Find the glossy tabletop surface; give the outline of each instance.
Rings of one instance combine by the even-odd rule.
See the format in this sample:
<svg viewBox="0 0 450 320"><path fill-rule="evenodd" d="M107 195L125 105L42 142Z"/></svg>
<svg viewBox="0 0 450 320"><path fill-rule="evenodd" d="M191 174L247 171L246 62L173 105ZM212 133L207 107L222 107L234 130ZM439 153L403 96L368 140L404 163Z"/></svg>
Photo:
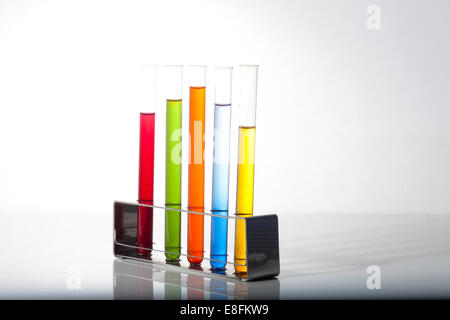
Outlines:
<svg viewBox="0 0 450 320"><path fill-rule="evenodd" d="M0 267L0 299L7 299L305 299L398 298L450 298L450 216L440 215L279 215L281 273L278 278L264 281L246 282L205 275L200 270L180 270L175 266L136 262L114 258L112 251L112 217L106 218L108 214L46 214L3 214L0 218L3 231L0 235L2 246L2 263Z"/></svg>

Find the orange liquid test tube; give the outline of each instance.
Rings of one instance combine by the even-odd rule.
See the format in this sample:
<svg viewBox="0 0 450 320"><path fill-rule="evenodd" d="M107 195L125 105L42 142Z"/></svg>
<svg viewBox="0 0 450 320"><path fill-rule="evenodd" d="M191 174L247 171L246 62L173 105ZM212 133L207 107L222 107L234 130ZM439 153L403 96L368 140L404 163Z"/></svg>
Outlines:
<svg viewBox="0 0 450 320"><path fill-rule="evenodd" d="M188 178L188 210L196 212L204 213L204 157L205 143L204 139L205 131L205 82L206 66L192 66L190 69L193 79L190 88L189 128L190 136ZM193 265L201 263L203 259L204 241L204 216L199 214L188 213L188 241L187 245L188 257L188 261Z"/></svg>

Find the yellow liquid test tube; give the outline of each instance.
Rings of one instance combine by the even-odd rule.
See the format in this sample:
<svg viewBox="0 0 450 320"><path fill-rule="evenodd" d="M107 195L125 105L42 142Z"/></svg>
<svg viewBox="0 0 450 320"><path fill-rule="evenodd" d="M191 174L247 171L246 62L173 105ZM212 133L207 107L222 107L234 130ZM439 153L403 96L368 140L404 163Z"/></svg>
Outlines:
<svg viewBox="0 0 450 320"><path fill-rule="evenodd" d="M245 218L253 215L254 181L255 151L256 121L256 107L257 85L258 66L252 65L240 65L240 81L239 124L238 166L237 179L236 210L236 216L240 218ZM236 220L234 267L236 272L242 274L247 272L246 249L246 239L245 220L241 219Z"/></svg>
<svg viewBox="0 0 450 320"><path fill-rule="evenodd" d="M253 213L253 201L254 179L255 144L255 139L256 127L239 127L238 167L237 186L237 212L239 217L250 217ZM235 250L235 263L243 265L246 263L246 242L245 221L241 219L236 219L236 237L235 241L236 245ZM235 265L235 270L238 272L247 272L247 267L245 266Z"/></svg>

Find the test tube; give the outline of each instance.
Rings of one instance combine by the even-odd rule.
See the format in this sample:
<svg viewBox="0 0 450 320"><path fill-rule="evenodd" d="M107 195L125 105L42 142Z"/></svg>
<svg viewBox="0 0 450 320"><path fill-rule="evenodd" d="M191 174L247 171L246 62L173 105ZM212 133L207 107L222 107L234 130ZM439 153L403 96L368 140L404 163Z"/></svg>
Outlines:
<svg viewBox="0 0 450 320"><path fill-rule="evenodd" d="M230 146L231 108L232 67L215 67L215 95L214 118L214 150L213 169L212 192L212 213L218 215L224 216L224 218L213 216L211 222L211 250L211 259L210 264L213 269L220 269L225 267L227 259L227 241L228 211L229 189L229 168Z"/></svg>
<svg viewBox="0 0 450 320"><path fill-rule="evenodd" d="M239 217L249 217L253 215L254 168L255 158L256 109L257 101L257 88L258 66L254 65L240 65L240 91L239 114L239 135L237 185L236 208L236 215ZM242 219L236 219L235 246L235 271L238 273L247 273L246 260L246 240L245 221Z"/></svg>
<svg viewBox="0 0 450 320"><path fill-rule="evenodd" d="M165 188L165 203L166 207L181 210L181 184L182 162L182 89L183 66L177 65L165 66L164 76L166 105L166 149ZM165 255L167 260L178 260L180 255L181 220L180 211L166 210L165 219Z"/></svg>
<svg viewBox="0 0 450 320"><path fill-rule="evenodd" d="M205 130L205 102L206 80L206 66L188 66L190 102L189 105L189 131L190 135L188 177L188 207L189 211L204 212L204 156L205 142L204 138ZM188 213L188 242L187 240L188 261L192 264L199 264L203 261L204 238L204 219L203 215L192 213Z"/></svg>
<svg viewBox="0 0 450 320"><path fill-rule="evenodd" d="M139 171L138 202L149 205L153 205L154 171L154 151L155 129L156 86L156 79L157 67L154 65L140 65L140 79L139 83L140 89L140 133L139 156ZM153 208L147 207L139 206L137 220L137 247L152 248L153 230ZM151 251L140 248L138 250L138 255L150 255Z"/></svg>

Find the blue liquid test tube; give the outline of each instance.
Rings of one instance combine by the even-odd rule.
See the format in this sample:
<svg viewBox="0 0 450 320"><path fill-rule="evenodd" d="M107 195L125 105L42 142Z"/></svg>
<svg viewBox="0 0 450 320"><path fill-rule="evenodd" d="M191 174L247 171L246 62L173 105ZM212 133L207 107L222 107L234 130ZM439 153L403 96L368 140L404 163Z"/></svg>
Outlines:
<svg viewBox="0 0 450 320"><path fill-rule="evenodd" d="M231 111L232 67L215 67L215 95L214 118L214 154L213 171L212 194L212 213L223 217L219 217L213 216L211 223L211 248L210 261L212 269L221 269L225 268L227 259L227 242L229 187L229 179L230 139Z"/></svg>

